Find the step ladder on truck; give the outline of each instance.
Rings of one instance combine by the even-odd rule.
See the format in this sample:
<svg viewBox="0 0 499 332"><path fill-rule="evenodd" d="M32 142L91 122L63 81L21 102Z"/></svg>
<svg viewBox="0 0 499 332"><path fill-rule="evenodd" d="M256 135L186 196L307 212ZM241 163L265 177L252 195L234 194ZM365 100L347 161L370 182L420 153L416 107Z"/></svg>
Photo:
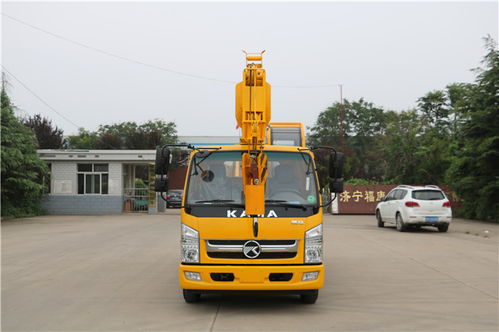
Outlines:
<svg viewBox="0 0 499 332"><path fill-rule="evenodd" d="M241 130L240 144L199 147L184 144L190 151L181 212L181 259L178 272L180 284L186 302L197 302L202 294L228 292L236 293L257 292L298 294L304 303L315 303L324 282L323 246L323 209L333 201L322 202L313 153L325 149L329 155L329 186L332 193L343 192L343 172L344 154L331 147L306 147L303 126L299 123L271 123L270 85L266 80L266 73L262 63L262 53L245 53L246 61L242 81L236 85L236 121ZM168 188L168 171L174 146L168 145L157 148L155 190L164 194Z"/></svg>

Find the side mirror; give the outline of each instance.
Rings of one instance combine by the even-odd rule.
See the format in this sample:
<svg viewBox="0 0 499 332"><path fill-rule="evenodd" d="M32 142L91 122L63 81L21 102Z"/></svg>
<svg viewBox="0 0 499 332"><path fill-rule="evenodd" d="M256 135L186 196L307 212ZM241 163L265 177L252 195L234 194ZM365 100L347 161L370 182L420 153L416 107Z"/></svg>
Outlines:
<svg viewBox="0 0 499 332"><path fill-rule="evenodd" d="M335 193L339 193L343 192L343 177L344 155L342 152L333 152L330 157L329 168L330 187L330 191Z"/></svg>
<svg viewBox="0 0 499 332"><path fill-rule="evenodd" d="M329 175L330 179L339 179L343 178L344 155L342 152L341 152L333 152L330 157L329 168Z"/></svg>
<svg viewBox="0 0 499 332"><path fill-rule="evenodd" d="M385 202L386 200L386 195L384 198L383 196L380 200L380 202Z"/></svg>
<svg viewBox="0 0 499 332"><path fill-rule="evenodd" d="M330 192L338 193L342 193L344 191L343 186L343 179L330 179Z"/></svg>
<svg viewBox="0 0 499 332"><path fill-rule="evenodd" d="M168 180L167 178L157 177L155 180L155 191L158 192L167 192L168 190Z"/></svg>
<svg viewBox="0 0 499 332"><path fill-rule="evenodd" d="M164 148L157 148L156 151L155 170L155 174L158 175L162 176L167 174L171 160L171 150L166 147L162 147Z"/></svg>

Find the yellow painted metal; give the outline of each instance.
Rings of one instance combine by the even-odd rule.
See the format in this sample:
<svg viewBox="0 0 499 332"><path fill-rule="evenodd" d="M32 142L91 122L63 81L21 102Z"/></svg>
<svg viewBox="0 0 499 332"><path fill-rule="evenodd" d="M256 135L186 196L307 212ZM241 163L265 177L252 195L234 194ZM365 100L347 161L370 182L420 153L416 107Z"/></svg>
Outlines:
<svg viewBox="0 0 499 332"><path fill-rule="evenodd" d="M318 213L308 217L291 217L287 218L281 217L277 218L273 217L269 217L263 213L264 216L258 218L259 228L258 237L254 237L252 218L247 217L237 218L232 217L228 218L212 217L207 217L199 218L186 213L182 207L181 212L181 222L194 229L198 230L201 237L200 244L200 258L203 263L210 264L238 264L259 265L258 261L250 260L246 260L210 258L206 253L205 239L296 239L300 240L298 252L295 258L288 259L273 259L271 264L303 264L304 258L304 245L303 241L305 232L321 223L323 214L322 208L319 209ZM304 151L299 147L263 145L263 151L275 151L308 153L313 159L314 155L309 151ZM232 145L228 146L219 146L220 151L240 151L246 148L242 145ZM291 220L298 220L303 221L303 224L293 224ZM191 170L187 169L187 174L191 174ZM191 158L194 153L192 151Z"/></svg>
<svg viewBox="0 0 499 332"><path fill-rule="evenodd" d="M265 199L264 197L266 177L266 167L267 159L263 152L263 146L266 135L266 129L271 117L271 89L270 84L266 82L266 74L262 64L262 55L264 51L255 55L245 52L246 56L246 67L243 72L243 78L241 82L236 85L236 118L238 125L242 130L242 135L240 141L242 145L245 145L248 152L244 154L242 160L243 164L243 184L246 200L245 207L248 214L253 215L263 214L265 208L264 203Z"/></svg>
<svg viewBox="0 0 499 332"><path fill-rule="evenodd" d="M319 289L323 287L324 279L324 265L279 266L239 266L231 265L233 266L187 265L180 265L179 272L180 287L184 289L224 290L300 290ZM269 281L269 273L293 273L292 279L287 282L273 282ZM213 273L233 273L235 278L233 282L217 282L212 280L210 274ZM198 272L201 276L202 281L190 281L185 278L185 271L192 272ZM318 279L311 281L302 281L303 274L308 272L319 272Z"/></svg>

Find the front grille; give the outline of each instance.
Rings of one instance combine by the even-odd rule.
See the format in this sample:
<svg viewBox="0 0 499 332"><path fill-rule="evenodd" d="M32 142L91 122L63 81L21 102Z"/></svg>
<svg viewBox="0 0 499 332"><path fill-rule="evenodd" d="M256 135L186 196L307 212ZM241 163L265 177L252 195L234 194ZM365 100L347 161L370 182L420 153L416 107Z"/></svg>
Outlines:
<svg viewBox="0 0 499 332"><path fill-rule="evenodd" d="M214 240L208 240L210 245L243 245L249 240L235 240L231 239L227 240L223 239L222 240L218 239ZM297 240L288 240L272 239L270 240L255 240L261 245L294 245L296 241Z"/></svg>
<svg viewBox="0 0 499 332"><path fill-rule="evenodd" d="M260 245L261 251L259 255L254 259L287 259L296 257L300 240L292 239L251 239ZM243 252L244 244L251 240L247 239L206 239L206 250L208 257L220 259L252 259L245 256Z"/></svg>
<svg viewBox="0 0 499 332"><path fill-rule="evenodd" d="M295 252L263 252L255 259L283 259L294 258L297 253ZM227 259L249 259L241 252L206 252L210 258Z"/></svg>

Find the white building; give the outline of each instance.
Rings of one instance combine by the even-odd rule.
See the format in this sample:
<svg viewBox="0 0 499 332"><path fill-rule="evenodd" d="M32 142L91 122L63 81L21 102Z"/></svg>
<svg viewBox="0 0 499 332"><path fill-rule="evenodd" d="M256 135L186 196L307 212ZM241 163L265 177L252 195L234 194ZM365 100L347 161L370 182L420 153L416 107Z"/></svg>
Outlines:
<svg viewBox="0 0 499 332"><path fill-rule="evenodd" d="M115 214L122 213L127 207L125 203L128 188L133 189L135 194L135 171L137 166L147 166L155 161L155 150L47 150L38 150L39 157L49 165L50 171L50 191L44 200L43 206L50 214ZM144 199L147 202L147 194L143 193Z"/></svg>
<svg viewBox="0 0 499 332"><path fill-rule="evenodd" d="M49 165L51 174L50 179L49 192L44 199L43 206L51 214L118 214L125 212L147 211L151 207L156 208L154 193L146 188L137 188L136 183L136 172L140 170L144 176L144 169L151 166L155 159L155 150L61 150L43 149L37 151L40 158ZM239 137L233 136L180 136L178 141L198 146L235 144L239 142ZM183 182L183 174L182 179L178 178L176 182ZM156 202L162 203L161 199Z"/></svg>

